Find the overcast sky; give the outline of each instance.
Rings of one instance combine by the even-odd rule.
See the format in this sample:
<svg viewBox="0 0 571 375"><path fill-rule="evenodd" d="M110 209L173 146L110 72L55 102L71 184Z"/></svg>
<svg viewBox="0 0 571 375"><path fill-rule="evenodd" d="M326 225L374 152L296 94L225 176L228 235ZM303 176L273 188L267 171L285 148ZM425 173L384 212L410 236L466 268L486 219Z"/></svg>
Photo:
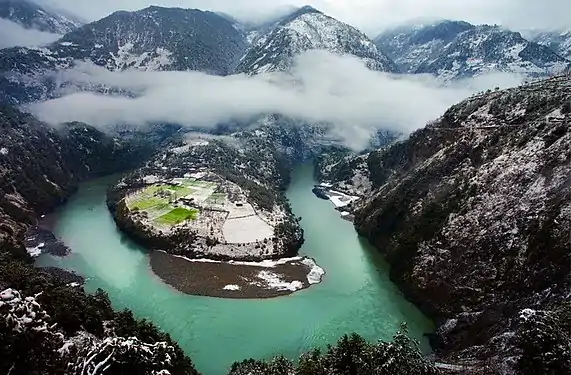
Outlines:
<svg viewBox="0 0 571 375"><path fill-rule="evenodd" d="M377 33L381 28L415 19L461 19L476 23L496 23L518 29L543 28L571 28L571 0L157 0L153 1L137 0L35 0L40 3L61 7L87 20L94 20L120 9L132 10L146 7L152 4L167 6L175 6L222 11L243 19L258 20L266 17L289 6L311 5L334 17L358 27L370 35Z"/></svg>

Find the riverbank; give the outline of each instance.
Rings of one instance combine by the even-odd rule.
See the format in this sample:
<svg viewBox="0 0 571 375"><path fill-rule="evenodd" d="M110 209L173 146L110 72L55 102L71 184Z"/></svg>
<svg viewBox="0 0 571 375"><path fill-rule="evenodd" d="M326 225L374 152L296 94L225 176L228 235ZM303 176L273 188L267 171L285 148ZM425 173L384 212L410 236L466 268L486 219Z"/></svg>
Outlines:
<svg viewBox="0 0 571 375"><path fill-rule="evenodd" d="M321 283L281 298L213 298L186 294L163 282L151 269L148 251L118 229L106 204L107 189L116 182L107 178L94 180L81 184L79 192L55 213L53 231L73 252L62 258L43 253L36 260L36 266L66 268L86 277L84 289L90 293L101 289L106 290L115 309L129 308L137 317L149 319L171 335L192 359L198 371L205 374L224 375L235 361L247 358L270 358L278 354L293 359L314 348L325 348L349 332L356 332L369 341L390 340L402 322L407 322L412 337L418 339L426 352L430 351L425 333L433 332L434 326L417 308L403 298L402 294L388 278L389 269L381 254L358 237L351 223L341 219L331 202L315 198L311 191L314 183L311 165L295 167L287 193L295 217L302 217L300 224L305 233L305 241L299 254L315 259L326 272ZM211 361L214 354L218 360Z"/></svg>
<svg viewBox="0 0 571 375"><path fill-rule="evenodd" d="M162 251L153 251L150 255L150 263L152 271L165 282L181 292L192 295L239 299L258 299L273 298L288 295L307 288L314 284L320 283L325 272L312 259L299 257L289 258L273 261L251 262L223 262L212 260L199 260L170 255Z"/></svg>

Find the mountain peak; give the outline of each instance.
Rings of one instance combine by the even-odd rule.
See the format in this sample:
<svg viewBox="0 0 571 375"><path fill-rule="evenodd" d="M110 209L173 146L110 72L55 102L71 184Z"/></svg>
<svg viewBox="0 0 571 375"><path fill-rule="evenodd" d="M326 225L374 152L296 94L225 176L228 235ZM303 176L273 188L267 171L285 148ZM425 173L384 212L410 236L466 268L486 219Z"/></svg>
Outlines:
<svg viewBox="0 0 571 375"><path fill-rule="evenodd" d="M306 14L313 14L311 13L319 14L323 14L323 13L316 9L308 5L306 5L285 16L279 21L279 25L280 24L284 25Z"/></svg>
<svg viewBox="0 0 571 375"><path fill-rule="evenodd" d="M321 13L320 11L313 7L309 5L306 5L299 8L297 12L301 14L310 13Z"/></svg>
<svg viewBox="0 0 571 375"><path fill-rule="evenodd" d="M352 55L361 59L372 69L382 71L397 72L396 65L387 57L379 51L372 41L364 34L354 27L337 20L309 6L305 6L279 20L275 25L262 33L241 60L236 70L240 73L256 74L271 71L281 71L289 69L295 56L303 52L311 50L323 50L342 55Z"/></svg>

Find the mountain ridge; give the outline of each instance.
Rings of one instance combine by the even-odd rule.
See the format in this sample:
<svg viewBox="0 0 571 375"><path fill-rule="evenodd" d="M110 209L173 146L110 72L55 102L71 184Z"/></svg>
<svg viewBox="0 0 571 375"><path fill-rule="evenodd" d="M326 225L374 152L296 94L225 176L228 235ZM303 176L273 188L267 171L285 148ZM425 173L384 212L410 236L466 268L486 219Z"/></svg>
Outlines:
<svg viewBox="0 0 571 375"><path fill-rule="evenodd" d="M211 12L177 8L164 8L152 6L135 12L120 11L68 33L58 41L41 48L29 48L17 47L0 50L0 85L4 94L2 100L12 104L20 104L49 99L57 95L55 91L57 84L56 71L74 66L75 61L85 61L113 70L137 69L150 71L171 70L197 70L213 74L224 75L231 73L234 65L246 48L246 42L243 35L228 20Z"/></svg>
<svg viewBox="0 0 571 375"><path fill-rule="evenodd" d="M390 72L398 72L396 65L375 46L372 40L356 28L328 16L312 7L306 6L280 19L276 24L257 36L253 44L242 58L236 69L237 73L257 74L265 72L288 70L292 63L292 59L295 55L308 50L320 49L339 54L351 54L363 60L368 67L374 70Z"/></svg>
<svg viewBox="0 0 571 375"><path fill-rule="evenodd" d="M76 29L82 25L82 22L73 18L64 15L55 11L48 10L35 2L24 0L0 0L0 17L16 23L28 29L33 29L44 32L49 32L55 34L63 35Z"/></svg>
<svg viewBox="0 0 571 375"><path fill-rule="evenodd" d="M386 31L375 39L377 46L387 51L401 65L403 70L415 74L429 73L447 81L456 79L472 77L490 72L502 72L523 74L530 77L546 77L564 71L571 63L546 47L527 40L519 33L502 28L496 25L473 25L463 21L444 20L430 25L403 27Z"/></svg>
<svg viewBox="0 0 571 375"><path fill-rule="evenodd" d="M384 254L391 265L391 277L410 299L437 322L438 327L433 343L440 359L466 367L469 374L484 369L492 373L556 373L571 364L570 339L564 317L569 312L568 297L571 290L569 242L571 199L569 176L571 172L571 135L569 125L571 118L571 76L564 75L514 88L473 96L453 106L440 118L414 133L406 140L363 156L345 158L324 167L323 179L332 183L334 188L363 198L352 206L356 229ZM548 360L551 351L558 354Z"/></svg>

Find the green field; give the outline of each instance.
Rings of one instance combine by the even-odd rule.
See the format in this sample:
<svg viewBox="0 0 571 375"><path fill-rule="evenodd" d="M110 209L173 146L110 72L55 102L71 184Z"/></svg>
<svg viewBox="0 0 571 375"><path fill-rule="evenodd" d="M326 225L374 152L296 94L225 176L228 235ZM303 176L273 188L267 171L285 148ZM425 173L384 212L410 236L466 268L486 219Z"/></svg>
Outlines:
<svg viewBox="0 0 571 375"><path fill-rule="evenodd" d="M137 209L143 211L153 210L155 211L164 209L170 203L170 199L175 200L178 198L184 197L194 192L195 190L187 186L173 186L161 184L158 184L147 187L138 193L136 197L132 199L129 205L129 209ZM165 192L165 197L156 195L161 191Z"/></svg>
<svg viewBox="0 0 571 375"><path fill-rule="evenodd" d="M127 201L129 209L146 212L148 218L156 224L162 226L171 226L176 225L187 220L196 220L201 210L177 207L173 204L179 199L190 195L201 201L206 201L212 204L219 204L224 203L227 195L218 193L210 194L217 187L216 183L179 178L174 180L180 185L170 185L161 183L146 187L138 192Z"/></svg>
<svg viewBox="0 0 571 375"><path fill-rule="evenodd" d="M171 211L164 215L163 215L156 219L157 222L161 224L174 225L178 224L187 220L196 220L198 216L199 212L198 210L189 210L181 207L177 207Z"/></svg>
<svg viewBox="0 0 571 375"><path fill-rule="evenodd" d="M157 209L161 209L168 205L168 202L165 202L165 200L160 198L155 197L151 197L149 198L145 198L138 200L134 203L131 206L132 209L137 209L141 211L144 211L148 210L152 208Z"/></svg>

